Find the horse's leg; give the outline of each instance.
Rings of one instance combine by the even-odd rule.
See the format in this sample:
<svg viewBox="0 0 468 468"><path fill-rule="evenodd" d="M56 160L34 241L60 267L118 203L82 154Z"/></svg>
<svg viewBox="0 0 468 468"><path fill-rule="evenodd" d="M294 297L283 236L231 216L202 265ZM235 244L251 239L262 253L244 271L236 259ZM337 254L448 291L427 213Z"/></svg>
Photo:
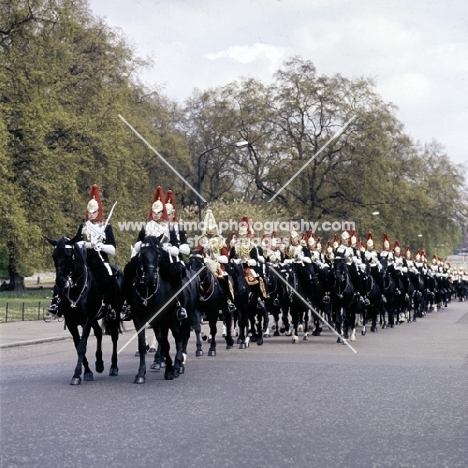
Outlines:
<svg viewBox="0 0 468 468"><path fill-rule="evenodd" d="M279 322L280 308L277 306L273 304L271 312L275 323L275 327L274 331L273 336L278 336L280 335L279 330ZM279 299L274 299L277 300Z"/></svg>
<svg viewBox="0 0 468 468"><path fill-rule="evenodd" d="M289 316L291 308L291 303L289 303L288 306L283 308L282 320L285 327L280 329L281 333L283 333L287 336L291 336L292 332L291 333L291 328L289 320Z"/></svg>
<svg viewBox="0 0 468 468"><path fill-rule="evenodd" d="M341 336L337 338L337 343L343 343L343 339L341 337L343 333L342 332L342 311L341 307L338 307L337 310L333 311L334 315L334 320L336 332Z"/></svg>
<svg viewBox="0 0 468 468"><path fill-rule="evenodd" d="M256 327L257 325L256 332L257 338L256 342L260 347L263 343L263 335L264 329L263 322L265 318L266 309L264 306L259 309L257 307L257 320Z"/></svg>
<svg viewBox="0 0 468 468"><path fill-rule="evenodd" d="M168 337L169 328L165 325L161 327L161 334L160 338L161 342L161 353L165 360L166 365L164 377L167 380L173 380L175 377L175 373L174 369L173 362L170 356L170 346L169 342Z"/></svg>
<svg viewBox="0 0 468 468"><path fill-rule="evenodd" d="M216 307L215 310L210 310L208 316L209 325L211 338L210 347L208 351L208 356L216 356L216 339L217 329L218 315L218 311Z"/></svg>
<svg viewBox="0 0 468 468"><path fill-rule="evenodd" d="M249 345L249 341L247 341L246 336L246 331L248 324L248 313L246 309L246 308L239 309L238 307L239 312L238 323L239 334L238 341L239 345L239 349L246 349Z"/></svg>
<svg viewBox="0 0 468 468"><path fill-rule="evenodd" d="M156 349L154 356L153 362L150 367L151 370L158 371L165 367L165 362L162 355L161 342L161 332L160 327L155 327L157 328L153 328Z"/></svg>
<svg viewBox="0 0 468 468"><path fill-rule="evenodd" d="M85 356L87 348L87 341L90 333L91 327L90 321L88 318L83 326L82 334L78 344L77 349L78 358L74 373L70 385L77 385L81 384L81 376L83 360ZM87 381L93 380L93 376L91 370L89 373L84 375L84 379Z"/></svg>
<svg viewBox="0 0 468 468"><path fill-rule="evenodd" d="M196 349L195 353L196 357L200 357L204 355L202 348L201 335L201 314L198 310L194 310L194 317L192 325L193 330L195 334L196 340Z"/></svg>
<svg viewBox="0 0 468 468"><path fill-rule="evenodd" d="M174 361L174 377L177 378L184 373L183 360L184 335L184 331L180 324L176 324L171 327L171 331L175 342L176 351Z"/></svg>
<svg viewBox="0 0 468 468"><path fill-rule="evenodd" d="M104 364L102 356L102 342L103 332L101 327L97 321L92 322L92 328L94 331L97 343L96 346L96 351L95 355L96 359L95 364L95 369L97 373L102 373L104 370ZM85 375L85 381L86 379L86 373Z"/></svg>
<svg viewBox="0 0 468 468"><path fill-rule="evenodd" d="M119 320L115 320L110 324L111 330L112 349L111 366L109 370L109 376L118 376L118 372L119 370L117 364L118 357L117 344L118 346L119 330L120 324Z"/></svg>
<svg viewBox="0 0 468 468"><path fill-rule="evenodd" d="M298 333L299 319L299 313L297 304L292 304L290 311L291 316L292 320L292 326L293 330L292 335L292 343L296 344L299 343Z"/></svg>
<svg viewBox="0 0 468 468"><path fill-rule="evenodd" d="M234 341L232 337L232 329L233 315L231 311L226 307L225 306L223 312L225 327L226 325L226 333L225 337L226 345L226 349L230 349L234 346Z"/></svg>
<svg viewBox="0 0 468 468"><path fill-rule="evenodd" d="M307 341L309 333L309 309L307 309L303 311L304 313L303 317L304 323L304 331L303 340Z"/></svg>
<svg viewBox="0 0 468 468"><path fill-rule="evenodd" d="M135 330L141 330L138 334L138 343L139 359L140 361L137 375L135 376L134 383L139 384L145 383L146 375L146 331L144 321L135 320L135 317L134 320Z"/></svg>
<svg viewBox="0 0 468 468"><path fill-rule="evenodd" d="M263 325L262 329L263 337L270 337L269 328L269 312L266 306L264 307L263 308Z"/></svg>

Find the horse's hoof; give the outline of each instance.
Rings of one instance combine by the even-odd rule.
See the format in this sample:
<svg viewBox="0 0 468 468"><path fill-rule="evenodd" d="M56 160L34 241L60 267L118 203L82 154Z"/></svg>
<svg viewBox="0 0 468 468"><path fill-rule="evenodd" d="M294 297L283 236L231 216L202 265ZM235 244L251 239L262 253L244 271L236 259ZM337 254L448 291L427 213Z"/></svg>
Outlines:
<svg viewBox="0 0 468 468"><path fill-rule="evenodd" d="M227 344L226 347L227 351L228 350L233 348L233 345L231 344Z"/></svg>
<svg viewBox="0 0 468 468"><path fill-rule="evenodd" d="M178 378L180 375L180 370L179 368L175 368L174 371L174 378Z"/></svg>
<svg viewBox="0 0 468 468"><path fill-rule="evenodd" d="M307 335L304 335L303 337L303 341L307 341L308 338Z"/></svg>
<svg viewBox="0 0 468 468"><path fill-rule="evenodd" d="M263 338L259 337L261 338L258 338L257 342L256 342L258 346L264 345L263 344Z"/></svg>
<svg viewBox="0 0 468 468"><path fill-rule="evenodd" d="M292 342L293 344L297 344L299 343L299 339L298 336L293 336L292 338Z"/></svg>
<svg viewBox="0 0 468 468"><path fill-rule="evenodd" d="M273 337L274 336L280 336L280 333L278 331L279 330L274 331Z"/></svg>
<svg viewBox="0 0 468 468"><path fill-rule="evenodd" d="M337 338L337 343L343 343L343 340L341 338Z"/></svg>
<svg viewBox="0 0 468 468"><path fill-rule="evenodd" d="M174 371L170 371L172 372L165 372L164 377L165 380L173 380L175 375L174 376Z"/></svg>
<svg viewBox="0 0 468 468"><path fill-rule="evenodd" d="M160 366L161 368L165 368L166 367L166 363L164 361L162 362L161 362Z"/></svg>
<svg viewBox="0 0 468 468"><path fill-rule="evenodd" d="M237 344L241 344L241 338L238 337L237 340Z"/></svg>
<svg viewBox="0 0 468 468"><path fill-rule="evenodd" d="M197 350L196 353L196 357L200 357L204 355L204 354L203 350Z"/></svg>
<svg viewBox="0 0 468 468"><path fill-rule="evenodd" d="M118 376L118 371L119 371L118 367L111 367L109 371L109 376Z"/></svg>
<svg viewBox="0 0 468 468"><path fill-rule="evenodd" d="M156 351L156 349L154 348L149 348L148 352L151 353L155 353Z"/></svg>
<svg viewBox="0 0 468 468"><path fill-rule="evenodd" d="M376 326L372 326L371 328L371 332L375 332L374 333L378 332L378 328Z"/></svg>
<svg viewBox="0 0 468 468"><path fill-rule="evenodd" d="M396 325L392 324L391 323L390 328L394 328L394 326Z"/></svg>
<svg viewBox="0 0 468 468"><path fill-rule="evenodd" d="M137 384L144 384L145 382L145 377L143 376L139 376L137 375L134 380L134 383Z"/></svg>
<svg viewBox="0 0 468 468"><path fill-rule="evenodd" d="M387 328L387 324L383 324L382 327L382 329L386 329Z"/></svg>
<svg viewBox="0 0 468 468"><path fill-rule="evenodd" d="M179 370L179 372L181 375L185 373L185 366L182 365Z"/></svg>
<svg viewBox="0 0 468 468"><path fill-rule="evenodd" d="M240 343L239 345L239 349L246 349L246 344L244 343Z"/></svg>
<svg viewBox="0 0 468 468"><path fill-rule="evenodd" d="M75 377L71 379L70 385L80 385L81 383L81 378L79 377Z"/></svg>
<svg viewBox="0 0 468 468"><path fill-rule="evenodd" d="M88 372L90 373L84 373L84 381L93 381L93 376L92 372Z"/></svg>
<svg viewBox="0 0 468 468"><path fill-rule="evenodd" d="M267 332L266 331L263 335L264 338L270 338L270 334Z"/></svg>
<svg viewBox="0 0 468 468"><path fill-rule="evenodd" d="M158 363L152 363L150 367L150 369L154 371L159 372L161 368L161 365Z"/></svg>
<svg viewBox="0 0 468 468"><path fill-rule="evenodd" d="M102 373L104 370L104 363L102 362L96 362L95 365L95 369L97 373Z"/></svg>
<svg viewBox="0 0 468 468"><path fill-rule="evenodd" d="M209 349L208 354L208 356L216 356L216 349Z"/></svg>
<svg viewBox="0 0 468 468"><path fill-rule="evenodd" d="M366 330L363 329L361 332L361 335L364 336L366 335Z"/></svg>

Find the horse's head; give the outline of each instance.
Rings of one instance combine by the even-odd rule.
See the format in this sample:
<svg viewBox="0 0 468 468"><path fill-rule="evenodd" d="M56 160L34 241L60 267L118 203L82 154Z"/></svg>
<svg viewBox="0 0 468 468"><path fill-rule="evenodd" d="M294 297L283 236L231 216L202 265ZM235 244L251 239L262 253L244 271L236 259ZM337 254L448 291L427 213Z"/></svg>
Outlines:
<svg viewBox="0 0 468 468"><path fill-rule="evenodd" d="M56 241L47 238L48 242L55 247L52 254L56 271L56 283L59 288L62 289L66 286L72 273L74 265L75 258L73 246L73 241L66 237L63 237Z"/></svg>
<svg viewBox="0 0 468 468"><path fill-rule="evenodd" d="M162 252L161 237L150 236L146 236L141 244L139 255L139 266L141 273L140 281L148 285L153 285L156 281L158 273L158 267Z"/></svg>
<svg viewBox="0 0 468 468"><path fill-rule="evenodd" d="M194 272L198 272L203 269L205 265L203 252L203 248L199 249L201 250L193 250L190 255L189 260L189 268Z"/></svg>
<svg viewBox="0 0 468 468"><path fill-rule="evenodd" d="M334 261L334 277L336 281L341 282L342 282L346 280L347 269L344 258L335 258Z"/></svg>

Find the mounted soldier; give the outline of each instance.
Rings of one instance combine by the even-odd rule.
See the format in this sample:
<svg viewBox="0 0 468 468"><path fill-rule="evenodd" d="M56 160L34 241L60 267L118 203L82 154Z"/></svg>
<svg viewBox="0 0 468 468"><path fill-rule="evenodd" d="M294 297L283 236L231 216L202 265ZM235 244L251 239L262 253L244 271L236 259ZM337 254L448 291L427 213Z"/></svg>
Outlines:
<svg viewBox="0 0 468 468"><path fill-rule="evenodd" d="M87 263L103 294L103 306L106 310L106 315L108 320L113 320L117 319L117 315L111 304L111 300L115 295L117 285L114 272L109 262L109 255L115 255L116 244L112 228L109 222L113 211L113 207L108 218L105 222L98 185L94 184L91 189L86 211L85 220L79 227L76 235L72 241L81 243L87 250ZM54 286L54 296L48 309L50 313L57 314L59 301L58 296L58 292Z"/></svg>
<svg viewBox="0 0 468 468"><path fill-rule="evenodd" d="M236 310L234 303L234 292L232 279L229 276L224 265L229 261L228 257L229 251L224 238L219 231L217 224L211 209L208 209L205 216L202 233L199 238L198 243L198 248L203 249L203 253L205 264L215 275L225 295L229 311L232 312Z"/></svg>
<svg viewBox="0 0 468 468"><path fill-rule="evenodd" d="M153 236L159 238L163 247L163 251L168 254L161 270L161 274L169 279L175 289L180 289L185 268L179 257L179 248L170 243L171 234L170 233L169 217L167 213L164 194L162 187L158 186L155 191L145 227L140 232L137 241L132 249L132 258L127 264L124 269L124 304L122 311L125 320L129 320L131 315L131 303L128 301L132 293L133 283L138 267L138 260L137 255L140 251L142 243L147 236ZM178 303L176 313L179 320L187 319L187 311Z"/></svg>

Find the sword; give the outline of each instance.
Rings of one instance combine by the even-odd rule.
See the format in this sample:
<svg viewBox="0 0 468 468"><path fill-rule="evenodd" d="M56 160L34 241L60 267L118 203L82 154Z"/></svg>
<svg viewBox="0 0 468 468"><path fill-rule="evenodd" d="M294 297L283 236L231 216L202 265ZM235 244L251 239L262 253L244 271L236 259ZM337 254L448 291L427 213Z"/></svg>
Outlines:
<svg viewBox="0 0 468 468"><path fill-rule="evenodd" d="M113 206L105 223L103 229L104 231L107 226L113 213L114 209L117 204L117 201L116 201Z"/></svg>

